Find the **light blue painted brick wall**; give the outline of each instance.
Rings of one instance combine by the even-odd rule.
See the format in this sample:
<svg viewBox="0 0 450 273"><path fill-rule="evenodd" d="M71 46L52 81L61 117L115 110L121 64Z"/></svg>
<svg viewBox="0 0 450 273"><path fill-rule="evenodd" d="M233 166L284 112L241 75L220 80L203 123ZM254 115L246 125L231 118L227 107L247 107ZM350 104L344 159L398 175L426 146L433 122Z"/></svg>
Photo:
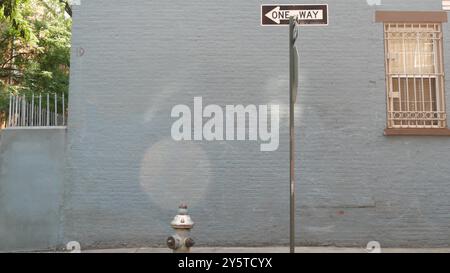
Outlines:
<svg viewBox="0 0 450 273"><path fill-rule="evenodd" d="M288 158L288 80L287 27L260 27L260 5L277 1L157 1L137 0L132 3L115 0L84 1L75 8L70 98L70 114L63 222L64 241L79 240L84 246L163 245L171 231L168 225L180 201L187 201L196 226L193 234L199 244L217 246L282 245L288 243L289 163ZM384 137L385 117L384 45L382 25L374 22L374 10L441 10L441 0L382 0L382 6L370 7L365 0L340 0L318 1L310 0L306 3L329 3L330 26L300 29L300 87L297 113L298 153L298 207L297 228L298 243L304 245L365 245L368 241L377 240L384 246L448 246L450 242L450 139L426 137ZM277 152L260 153L258 144L245 142L201 142L175 143L170 136L172 106L179 104L192 105L194 96L202 96L205 104L281 104L281 146ZM445 25L446 54L450 47L449 25ZM300 3L304 1L286 1L283 3ZM445 68L450 71L448 60Z"/></svg>
<svg viewBox="0 0 450 273"><path fill-rule="evenodd" d="M43 250L59 246L61 239L61 212L64 189L65 154L66 144L66 130L61 128L31 129L10 129L2 129L0 136L0 252Z"/></svg>

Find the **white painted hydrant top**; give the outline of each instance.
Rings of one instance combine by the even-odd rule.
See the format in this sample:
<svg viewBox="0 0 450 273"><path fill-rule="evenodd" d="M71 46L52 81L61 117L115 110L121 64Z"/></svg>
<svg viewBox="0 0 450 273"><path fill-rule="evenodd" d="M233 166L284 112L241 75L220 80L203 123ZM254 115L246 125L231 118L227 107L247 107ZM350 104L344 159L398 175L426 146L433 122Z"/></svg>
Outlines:
<svg viewBox="0 0 450 273"><path fill-rule="evenodd" d="M183 204L179 206L179 208L178 215L175 216L171 223L172 228L177 229L192 229L194 225L194 223L191 218L188 214L187 205Z"/></svg>

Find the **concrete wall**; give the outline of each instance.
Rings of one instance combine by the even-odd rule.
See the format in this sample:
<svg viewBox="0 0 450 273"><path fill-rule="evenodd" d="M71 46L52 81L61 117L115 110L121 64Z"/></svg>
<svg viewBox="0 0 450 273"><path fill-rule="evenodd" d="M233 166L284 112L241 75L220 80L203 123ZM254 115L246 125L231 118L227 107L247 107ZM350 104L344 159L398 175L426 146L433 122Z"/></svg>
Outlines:
<svg viewBox="0 0 450 273"><path fill-rule="evenodd" d="M62 205L64 161L66 142L66 129L6 129L1 131L0 150L0 251L41 250L52 248L60 245L60 209Z"/></svg>
<svg viewBox="0 0 450 273"><path fill-rule="evenodd" d="M194 235L200 245L280 245L288 243L289 163L288 158L288 80L287 27L260 27L260 4L269 4L277 1L158 1L136 0L132 5L116 0L85 1L75 7L68 143L63 222L63 242L78 240L83 246L162 245L171 231L168 225L181 201L187 201L196 224ZM386 119L383 29L381 24L374 23L374 10L441 10L441 0L383 0L381 6L369 6L365 0L339 0L319 1L309 0L305 3L329 3L330 26L302 28L300 32L300 92L297 112L298 154L297 168L298 184L298 243L304 245L366 245L367 241L378 240L385 246L448 246L450 242L450 168L450 139L442 137L383 137ZM194 96L202 96L205 104L279 104L281 108L280 148L277 152L261 153L258 144L246 142L174 142L170 135L172 107L179 104L192 105ZM445 53L450 49L450 29L445 25ZM301 3L305 1L284 1L284 3ZM446 69L450 72L450 61L446 61ZM447 91L450 86L447 76Z"/></svg>

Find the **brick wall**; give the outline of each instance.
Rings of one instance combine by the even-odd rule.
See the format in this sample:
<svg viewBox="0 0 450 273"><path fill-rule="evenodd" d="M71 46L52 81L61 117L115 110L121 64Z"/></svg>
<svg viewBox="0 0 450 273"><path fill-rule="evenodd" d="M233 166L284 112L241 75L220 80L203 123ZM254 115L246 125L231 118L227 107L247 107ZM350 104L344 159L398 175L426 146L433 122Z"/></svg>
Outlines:
<svg viewBox="0 0 450 273"><path fill-rule="evenodd" d="M229 246L278 245L288 244L289 163L288 148L288 28L260 26L260 5L276 1L135 1L131 4L115 0L85 1L75 7L70 99L70 114L64 207L63 231L64 241L79 240L84 246L163 245L171 231L168 225L180 201L187 201L195 223L194 235L199 245ZM449 246L450 211L450 139L425 137L384 137L385 119L385 97L383 33L381 24L374 23L374 10L441 10L441 0L381 0L382 6L371 6L364 0L341 0L311 1L306 3L329 3L330 26L301 28L299 41L301 74L297 114L298 154L297 169L298 223L298 243L304 245L364 246L370 240L379 240L383 246ZM258 144L245 142L174 142L170 135L172 106L179 104L192 105L194 96L202 96L205 104L279 104L281 108L280 147L277 152L261 153ZM450 49L449 28L445 25L446 52ZM303 1L286 1L283 3L299 3ZM445 66L450 72L450 60Z"/></svg>

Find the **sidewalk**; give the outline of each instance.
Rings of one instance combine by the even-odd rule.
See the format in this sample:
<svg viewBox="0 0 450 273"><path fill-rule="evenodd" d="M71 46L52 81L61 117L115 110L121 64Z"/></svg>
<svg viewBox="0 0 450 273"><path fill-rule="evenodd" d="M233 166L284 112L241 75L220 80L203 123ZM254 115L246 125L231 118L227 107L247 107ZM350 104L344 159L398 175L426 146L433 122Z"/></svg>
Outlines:
<svg viewBox="0 0 450 273"><path fill-rule="evenodd" d="M250 248L243 248L239 247L233 248L203 248L201 247L197 248L193 247L192 253L288 253L289 251L288 247L272 247ZM296 253L369 253L366 249L360 248L349 248L327 247L296 247ZM171 253L170 249L162 248L125 248L121 249L109 249L87 250L82 251L82 253ZM380 251L383 253L450 253L450 248L424 248L416 249L410 248L387 248Z"/></svg>

